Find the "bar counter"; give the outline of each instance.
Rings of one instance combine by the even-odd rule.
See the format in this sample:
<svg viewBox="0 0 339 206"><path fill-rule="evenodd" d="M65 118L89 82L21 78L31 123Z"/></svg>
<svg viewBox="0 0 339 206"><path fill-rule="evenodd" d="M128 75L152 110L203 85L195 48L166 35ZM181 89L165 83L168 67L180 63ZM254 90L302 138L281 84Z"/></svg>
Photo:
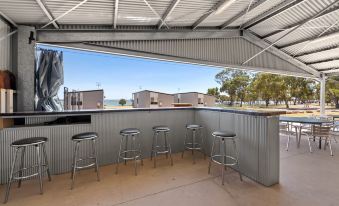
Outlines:
<svg viewBox="0 0 339 206"><path fill-rule="evenodd" d="M5 114L0 114L0 119L7 121L13 121L15 125L0 129L0 150L1 154L0 163L0 184L6 183L9 173L10 163L14 154L10 146L11 142L19 139L37 136L43 136L49 139L46 145L47 153L52 174L58 174L70 172L73 150L73 145L70 138L75 134L83 132L97 132L99 136L97 144L99 155L99 165L115 164L120 140L119 130L126 128L135 127L141 130L143 157L148 158L150 154L152 142L152 127L156 125L166 125L172 129L169 138L173 152L182 152L185 132L185 124L201 124L204 128L205 144L204 149L209 155L212 139L211 133L216 130L229 130L235 132L238 138L239 164L241 172L249 178L266 186L270 186L279 183L279 116L285 112L280 111L264 111L238 110L215 108L200 108L186 107L184 108L161 108L97 110L68 111L56 112L21 112ZM27 163L32 164L36 160L33 151L27 151ZM228 145L227 149L230 153L234 153L232 145ZM84 151L91 145L86 145ZM187 154L186 158L190 158Z"/></svg>

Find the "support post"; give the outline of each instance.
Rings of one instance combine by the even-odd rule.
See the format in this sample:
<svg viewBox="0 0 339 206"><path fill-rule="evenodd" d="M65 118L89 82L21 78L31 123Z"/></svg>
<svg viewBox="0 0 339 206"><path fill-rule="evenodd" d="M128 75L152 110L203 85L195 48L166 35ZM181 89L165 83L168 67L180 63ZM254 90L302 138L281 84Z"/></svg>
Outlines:
<svg viewBox="0 0 339 206"><path fill-rule="evenodd" d="M326 76L323 74L321 74L320 83L320 116L325 116L325 92L326 80Z"/></svg>

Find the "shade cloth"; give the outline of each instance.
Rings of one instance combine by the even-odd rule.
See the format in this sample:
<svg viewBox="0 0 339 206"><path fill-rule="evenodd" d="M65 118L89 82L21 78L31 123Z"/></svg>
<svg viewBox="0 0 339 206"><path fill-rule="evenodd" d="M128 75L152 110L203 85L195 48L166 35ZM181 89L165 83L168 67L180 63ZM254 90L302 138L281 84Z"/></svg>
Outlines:
<svg viewBox="0 0 339 206"><path fill-rule="evenodd" d="M41 49L38 61L38 68L36 72L36 93L38 98L37 105L36 109L40 111L62 111L62 105L60 101L57 97L58 89L59 91L60 86L64 84L63 61L63 53L60 51L49 50Z"/></svg>

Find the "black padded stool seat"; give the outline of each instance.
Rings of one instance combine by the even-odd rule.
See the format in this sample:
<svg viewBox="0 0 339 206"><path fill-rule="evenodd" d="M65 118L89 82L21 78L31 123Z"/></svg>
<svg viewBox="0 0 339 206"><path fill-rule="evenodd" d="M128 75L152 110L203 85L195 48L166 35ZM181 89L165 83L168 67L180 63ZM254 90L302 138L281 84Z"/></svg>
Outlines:
<svg viewBox="0 0 339 206"><path fill-rule="evenodd" d="M237 135L233 132L229 131L216 131L211 134L214 136L227 138L228 137L234 137Z"/></svg>
<svg viewBox="0 0 339 206"><path fill-rule="evenodd" d="M18 140L13 142L11 145L14 146L23 146L32 145L41 144L47 142L48 139L45 137L30 137L32 138L27 138Z"/></svg>
<svg viewBox="0 0 339 206"><path fill-rule="evenodd" d="M155 126L152 128L154 131L161 132L165 132L170 131L169 127L162 125L158 125L160 126Z"/></svg>
<svg viewBox="0 0 339 206"><path fill-rule="evenodd" d="M194 124L193 124L186 125L186 128L189 129L193 129L194 130L202 128L202 127L203 126Z"/></svg>
<svg viewBox="0 0 339 206"><path fill-rule="evenodd" d="M140 130L136 128L127 128L120 131L121 136L122 135L126 135L139 134L140 132Z"/></svg>
<svg viewBox="0 0 339 206"><path fill-rule="evenodd" d="M73 136L72 135L72 140L78 140L76 141L87 140L94 139L98 137L98 134L94 132L87 132L83 133L80 133Z"/></svg>

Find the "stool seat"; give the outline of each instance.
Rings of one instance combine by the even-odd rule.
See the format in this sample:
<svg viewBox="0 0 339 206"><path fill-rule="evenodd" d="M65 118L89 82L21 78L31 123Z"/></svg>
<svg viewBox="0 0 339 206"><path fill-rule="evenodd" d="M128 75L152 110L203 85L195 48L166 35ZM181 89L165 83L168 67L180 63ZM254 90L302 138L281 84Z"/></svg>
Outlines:
<svg viewBox="0 0 339 206"><path fill-rule="evenodd" d="M170 131L169 127L162 125L158 125L160 126L154 126L152 129L157 132L166 132Z"/></svg>
<svg viewBox="0 0 339 206"><path fill-rule="evenodd" d="M213 136L225 138L235 137L237 135L233 132L229 131L216 131L212 133Z"/></svg>
<svg viewBox="0 0 339 206"><path fill-rule="evenodd" d="M200 125L194 124L193 124L186 125L186 128L189 129L193 129L194 130L202 128L202 126Z"/></svg>
<svg viewBox="0 0 339 206"><path fill-rule="evenodd" d="M13 144L10 145L15 146L24 146L40 144L47 142L48 139L45 137L30 137L32 138L27 138L18 140L11 143Z"/></svg>
<svg viewBox="0 0 339 206"><path fill-rule="evenodd" d="M95 132L87 132L83 133L80 133L73 136L72 135L72 140L80 141L81 140L87 140L94 139L98 137L98 134Z"/></svg>
<svg viewBox="0 0 339 206"><path fill-rule="evenodd" d="M128 135L139 134L140 132L140 130L136 128L127 128L120 131L121 136L122 135Z"/></svg>

